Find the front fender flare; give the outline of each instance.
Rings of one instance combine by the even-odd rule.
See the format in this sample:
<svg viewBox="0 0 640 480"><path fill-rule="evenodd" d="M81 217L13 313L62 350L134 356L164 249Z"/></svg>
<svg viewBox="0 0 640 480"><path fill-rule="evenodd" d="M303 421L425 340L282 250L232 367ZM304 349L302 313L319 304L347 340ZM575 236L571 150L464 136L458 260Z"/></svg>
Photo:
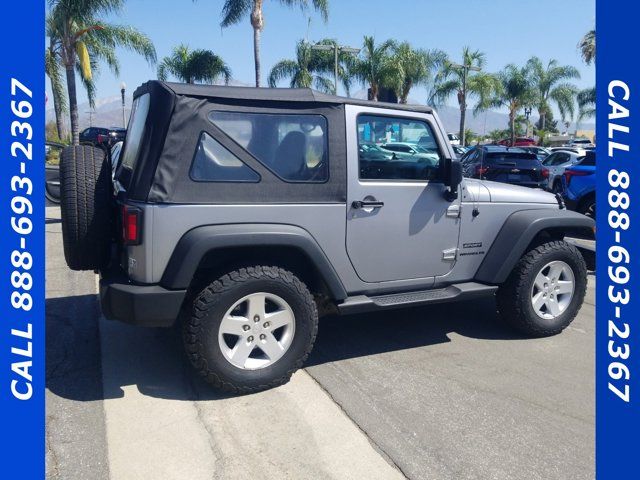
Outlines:
<svg viewBox="0 0 640 480"><path fill-rule="evenodd" d="M308 231L296 226L279 224L226 224L224 225L211 225L197 227L185 233L176 246L164 272L160 284L164 287L170 289L184 289L188 288L201 261L207 253L219 249L234 247L271 246L295 248L303 252L315 266L326 284L334 299L346 299L347 294L337 273L321 248Z"/></svg>
<svg viewBox="0 0 640 480"><path fill-rule="evenodd" d="M593 231L595 223L592 219L581 214L567 210L543 209L533 209L514 212L507 218L476 273L475 280L490 284L500 284L505 281L521 257L526 253L526 249L540 232L547 230L551 230L563 232L581 230Z"/></svg>

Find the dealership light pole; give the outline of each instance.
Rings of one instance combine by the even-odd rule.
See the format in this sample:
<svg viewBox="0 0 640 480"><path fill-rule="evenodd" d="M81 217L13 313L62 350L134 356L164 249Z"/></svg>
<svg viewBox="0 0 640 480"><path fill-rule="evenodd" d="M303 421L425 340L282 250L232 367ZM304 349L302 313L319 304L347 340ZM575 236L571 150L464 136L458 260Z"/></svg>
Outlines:
<svg viewBox="0 0 640 480"><path fill-rule="evenodd" d="M332 45L321 44L317 44L311 45L312 50L327 51L334 50L334 94L337 95L338 75L339 58L339 53L342 52L356 54L360 53L360 49L346 46L341 46L336 43Z"/></svg>
<svg viewBox="0 0 640 480"><path fill-rule="evenodd" d="M532 112L532 108L530 107L525 107L524 111L526 120L526 132L525 136L528 137L529 137L529 118Z"/></svg>
<svg viewBox="0 0 640 480"><path fill-rule="evenodd" d="M125 107L125 94L126 86L125 82L122 82L120 86L121 88L122 108L122 112L123 128L126 128Z"/></svg>
<svg viewBox="0 0 640 480"><path fill-rule="evenodd" d="M466 88L468 72L471 71L481 71L481 68L467 64L449 63L452 68L462 69L463 73L463 82L462 87L464 103L463 107L466 113L467 104L466 103ZM466 146L465 134L465 130L463 127L460 133L460 141L462 146Z"/></svg>

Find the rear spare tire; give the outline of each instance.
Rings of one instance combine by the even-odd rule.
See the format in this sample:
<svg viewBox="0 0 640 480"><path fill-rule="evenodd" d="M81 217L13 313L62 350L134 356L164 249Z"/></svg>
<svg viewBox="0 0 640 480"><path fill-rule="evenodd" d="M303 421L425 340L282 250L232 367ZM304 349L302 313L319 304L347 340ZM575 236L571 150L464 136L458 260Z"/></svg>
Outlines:
<svg viewBox="0 0 640 480"><path fill-rule="evenodd" d="M69 146L62 150L60 168L60 200L64 253L67 265L73 270L94 270L104 266L108 258L111 233L110 219L112 206L111 168L103 150L88 145Z"/></svg>

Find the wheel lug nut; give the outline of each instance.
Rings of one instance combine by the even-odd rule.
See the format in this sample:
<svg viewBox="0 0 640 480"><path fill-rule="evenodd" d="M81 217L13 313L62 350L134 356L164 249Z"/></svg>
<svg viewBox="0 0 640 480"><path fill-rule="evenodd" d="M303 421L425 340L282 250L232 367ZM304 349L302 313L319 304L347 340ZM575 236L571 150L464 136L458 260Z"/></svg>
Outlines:
<svg viewBox="0 0 640 480"><path fill-rule="evenodd" d="M248 325L243 325L243 327L242 327L244 331L246 331L250 330L250 326Z"/></svg>
<svg viewBox="0 0 640 480"><path fill-rule="evenodd" d="M266 335L265 334L261 334L260 337L261 341L262 340L266 339Z"/></svg>
<svg viewBox="0 0 640 480"><path fill-rule="evenodd" d="M255 323L256 322L259 322L260 318L258 315L255 315L253 319Z"/></svg>
<svg viewBox="0 0 640 480"><path fill-rule="evenodd" d="M266 328L267 328L271 325L270 324L267 320L267 322L264 322L263 326Z"/></svg>
<svg viewBox="0 0 640 480"><path fill-rule="evenodd" d="M253 342L254 338L253 336L249 336L247 339L248 342Z"/></svg>

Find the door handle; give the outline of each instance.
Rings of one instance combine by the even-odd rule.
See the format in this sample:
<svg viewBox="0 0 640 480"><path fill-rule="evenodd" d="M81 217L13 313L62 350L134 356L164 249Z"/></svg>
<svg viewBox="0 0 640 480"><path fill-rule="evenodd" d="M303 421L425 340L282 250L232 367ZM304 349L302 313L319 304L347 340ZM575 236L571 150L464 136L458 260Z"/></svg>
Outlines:
<svg viewBox="0 0 640 480"><path fill-rule="evenodd" d="M371 201L367 200L360 200L356 201L353 201L351 206L355 209L371 208L374 209L381 208L384 206L384 202L380 201L374 201L376 200Z"/></svg>

